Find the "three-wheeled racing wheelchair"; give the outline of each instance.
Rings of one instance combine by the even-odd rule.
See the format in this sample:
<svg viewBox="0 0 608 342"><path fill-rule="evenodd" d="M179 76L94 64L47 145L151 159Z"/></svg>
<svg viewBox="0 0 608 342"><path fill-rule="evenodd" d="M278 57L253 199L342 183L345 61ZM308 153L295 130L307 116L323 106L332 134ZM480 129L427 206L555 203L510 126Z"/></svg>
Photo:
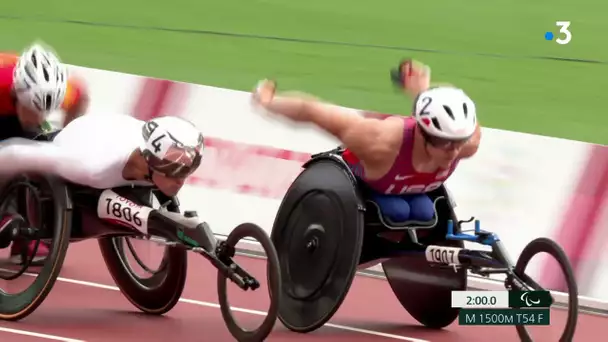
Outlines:
<svg viewBox="0 0 608 342"><path fill-rule="evenodd" d="M392 222L383 216L376 204L368 199L366 187L351 171L341 157L343 149L337 149L317 154L304 164L302 172L294 181L283 199L276 216L271 237L278 252L283 284L278 318L291 330L303 333L310 332L324 325L337 311L348 292L357 270L373 263L381 263L386 277L395 295L407 312L423 325L432 328L442 328L451 324L458 316L459 309L451 307L451 292L467 290L467 272L487 277L491 274L506 274L505 286L506 290L543 290L524 272L531 258L540 253L547 253L557 260L565 276L568 287L568 320L560 341L571 341L577 323L578 305L578 290L569 260L561 248L549 238L538 238L526 245L514 266L510 261L500 240L494 233L480 230L479 221L475 221L475 234L463 234L462 224L470 221L458 221L454 212L454 205L445 187L441 187L429 193L435 204L435 218L430 222ZM464 240L492 247L490 252L464 248ZM516 326L521 341L532 341L524 326Z"/></svg>
<svg viewBox="0 0 608 342"><path fill-rule="evenodd" d="M207 223L199 219L195 212L180 213L177 197L169 198L153 187L125 187L101 190L78 186L47 175L21 175L5 183L0 193L0 211L5 212L11 210L26 218L27 225L4 231L0 237L3 247L7 247L11 241L36 241L36 246L42 241L50 243L50 254L31 285L20 293L10 295L0 290L0 320L19 320L31 314L44 300L53 286L58 276L70 242L97 238L105 262L111 275L123 294L132 304L145 313L160 315L170 311L180 298L185 284L187 267L187 251L192 251L204 256L218 269L217 284L219 301L223 318L230 332L237 341L261 342L269 335L276 321L281 281L278 257L270 238L262 229L252 223L245 223L236 227L225 240L216 240ZM232 315L227 296L227 279L231 280L244 290L256 290L261 284L233 261L237 242L247 236L260 242L268 258L268 287L271 302L266 318L256 330L245 330L239 326ZM166 246L161 264L152 276L142 278L133 269L127 260L125 241L136 236L157 242ZM18 270L4 266L0 269L0 279L13 280L27 271L34 252ZM160 208L153 209L153 196L162 204ZM141 230L149 233L144 236Z"/></svg>

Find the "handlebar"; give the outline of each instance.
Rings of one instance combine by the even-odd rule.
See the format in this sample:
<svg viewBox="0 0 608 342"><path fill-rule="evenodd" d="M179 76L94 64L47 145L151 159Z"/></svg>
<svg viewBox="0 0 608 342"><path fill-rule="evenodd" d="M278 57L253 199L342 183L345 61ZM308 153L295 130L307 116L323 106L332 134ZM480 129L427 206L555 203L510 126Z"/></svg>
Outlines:
<svg viewBox="0 0 608 342"><path fill-rule="evenodd" d="M150 213L148 225L148 233L154 235L166 238L173 241L180 241L189 247L194 248L201 248L210 253L215 253L218 242L210 228L206 222L202 221L192 212L186 212L186 215L162 210L153 209Z"/></svg>

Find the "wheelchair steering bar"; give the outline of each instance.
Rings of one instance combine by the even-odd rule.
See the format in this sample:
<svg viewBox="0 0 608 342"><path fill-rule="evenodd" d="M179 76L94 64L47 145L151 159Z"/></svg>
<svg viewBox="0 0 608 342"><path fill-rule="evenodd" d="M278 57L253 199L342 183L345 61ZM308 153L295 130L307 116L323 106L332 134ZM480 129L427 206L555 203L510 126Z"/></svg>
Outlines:
<svg viewBox="0 0 608 342"><path fill-rule="evenodd" d="M185 217L175 213L160 212L155 210L150 213L148 232L149 234L165 238L171 241L179 241L188 249L198 253L202 255L207 259L223 274L243 290L256 289L260 286L259 282L253 277L246 272L231 259L235 254L234 248L226 244L225 241L218 241L207 223L194 220L190 217Z"/></svg>
<svg viewBox="0 0 608 342"><path fill-rule="evenodd" d="M180 214L161 212L157 210L153 210L150 214L148 225L148 234L165 238L171 241L178 241L182 243L189 249L196 248L200 248L209 253L214 253L217 245L217 240L207 223L194 220L190 217L184 217Z"/></svg>

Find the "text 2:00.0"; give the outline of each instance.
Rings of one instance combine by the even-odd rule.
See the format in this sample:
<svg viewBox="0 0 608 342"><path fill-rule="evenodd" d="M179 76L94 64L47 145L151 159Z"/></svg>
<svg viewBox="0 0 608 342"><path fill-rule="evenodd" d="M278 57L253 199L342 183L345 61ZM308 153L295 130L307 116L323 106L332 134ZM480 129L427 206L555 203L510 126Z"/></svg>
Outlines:
<svg viewBox="0 0 608 342"><path fill-rule="evenodd" d="M467 296L467 305L475 306L484 305L482 306L492 305L496 305L498 299L494 296Z"/></svg>

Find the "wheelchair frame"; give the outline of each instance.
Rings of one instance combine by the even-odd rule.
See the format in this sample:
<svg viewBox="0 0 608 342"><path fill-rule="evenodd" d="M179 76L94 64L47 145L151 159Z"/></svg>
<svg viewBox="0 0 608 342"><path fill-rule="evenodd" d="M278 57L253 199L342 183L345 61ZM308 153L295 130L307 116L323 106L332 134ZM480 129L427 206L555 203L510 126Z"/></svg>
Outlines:
<svg viewBox="0 0 608 342"><path fill-rule="evenodd" d="M179 301L186 279L188 249L201 254L218 270L217 285L221 312L228 329L239 342L262 342L270 333L276 321L279 296L273 294L280 292L279 262L271 240L261 228L251 223L244 223L236 227L225 240L217 240L206 222L199 220L194 212L179 213L179 204L177 198L164 196L153 187L129 186L100 190L65 182L54 177L25 175L9 181L5 186L0 197L4 204L12 198L10 190L19 186L25 186L27 191L35 191L34 196L39 200L38 207L41 222L48 222L49 214L53 214L53 224L44 229L22 229L22 238L50 241L53 245L49 258L33 285L25 291L25 295L34 294L27 305L13 305L6 307L0 299L0 319L19 320L31 314L44 300L54 285L70 243L91 239L98 239L102 254L112 277L127 299L139 309L150 314L162 314L168 312ZM227 298L227 278L244 290L256 290L261 284L233 261L236 250L235 246L243 237L251 237L260 242L268 258L268 289L270 293L271 303L267 316L257 329L247 330L240 328L232 314ZM164 270L147 278L138 278L130 268L116 240L124 237L143 237L168 247L163 258ZM133 227L126 228L106 221L98 217L97 209L100 202L109 195L116 195L148 210L147 223L148 236ZM18 203L25 205L26 211L31 210L24 200L29 193L18 190L15 194ZM39 196L40 183L50 191L50 198ZM160 209L151 208L153 194L163 203ZM45 200L52 200L52 208L41 204ZM20 295L14 296L18 301Z"/></svg>
<svg viewBox="0 0 608 342"><path fill-rule="evenodd" d="M295 179L284 199L276 218L272 237L281 257L282 265L288 263L281 253L281 245L295 243L285 240L286 231L297 227L285 228L288 224L299 225L291 216L302 217L310 211L298 212L299 201L298 196L303 197L310 192L336 193L356 198L342 197L346 207L352 202L356 203L356 214L352 208L349 213L358 217L349 233L362 236L360 246L355 246L350 256L357 261L352 270L342 277L328 276L327 282L343 282L340 286L332 284L333 288L341 288L343 292L334 295L332 305L321 305L317 297L297 298L287 291L289 284L284 284L284 296L291 299L282 301L278 318L291 330L304 333L317 329L330 319L340 306L353 280L355 268L367 268L372 263L381 262L386 277L394 293L404 308L418 321L427 327L442 328L452 323L458 316L460 309L451 307L451 292L467 290L467 270L483 276L496 273L507 273L506 288L518 290L543 289L523 273L530 258L539 252L548 252L558 259L569 281L570 301L568 325L563 336L572 336L576 323L576 311L578 307L576 283L568 260L561 248L552 241L542 238L533 241L525 248L516 265L511 263L499 239L495 234L481 230L479 221L475 221L475 235L463 234L460 223L473 221L457 221L447 190L443 186L427 194L434 200L436 216L432 222L405 222L398 225L383 219L377 205L367 200L364 187L341 157L342 148L313 155L304 165L302 173ZM492 252L464 249L464 240L492 247ZM317 167L328 180L314 182L309 174L312 167ZM529 337L524 326L516 328L524 341ZM385 235L398 232L402 235L398 240L392 240ZM338 267L349 267L347 261L337 260ZM355 192L345 191L348 182ZM322 287L316 292L327 295ZM306 181L313 182L315 186L304 185ZM303 309L308 304L316 309ZM299 311L299 316L289 312L294 310Z"/></svg>

